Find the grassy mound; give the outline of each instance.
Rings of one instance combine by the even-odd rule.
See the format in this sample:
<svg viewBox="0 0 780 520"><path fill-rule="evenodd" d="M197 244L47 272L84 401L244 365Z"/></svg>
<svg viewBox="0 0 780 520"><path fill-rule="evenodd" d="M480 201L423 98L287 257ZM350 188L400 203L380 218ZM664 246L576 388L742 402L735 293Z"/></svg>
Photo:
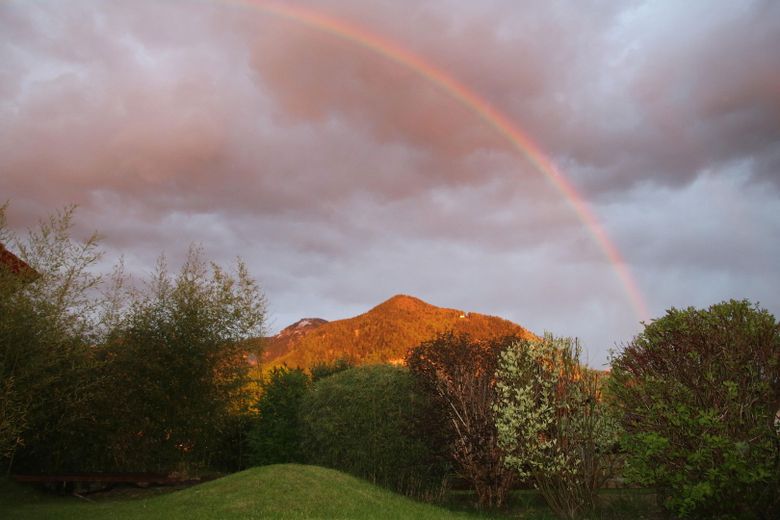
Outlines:
<svg viewBox="0 0 780 520"><path fill-rule="evenodd" d="M474 515L450 511L430 505L416 502L335 470L312 466L287 464L254 468L184 490L150 498L141 499L91 503L72 497L59 498L36 493L9 483L0 488L0 510L4 519L147 519L184 519L189 520L212 519L287 519L410 518L421 519L478 518Z"/></svg>

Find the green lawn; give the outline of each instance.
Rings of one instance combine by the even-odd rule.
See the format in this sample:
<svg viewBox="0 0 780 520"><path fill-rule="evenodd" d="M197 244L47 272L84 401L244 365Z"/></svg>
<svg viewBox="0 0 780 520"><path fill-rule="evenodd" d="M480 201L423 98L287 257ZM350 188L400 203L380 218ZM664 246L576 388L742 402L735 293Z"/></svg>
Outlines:
<svg viewBox="0 0 780 520"><path fill-rule="evenodd" d="M207 519L382 519L446 519L507 518L537 520L554 518L536 493L525 491L512 493L509 510L492 515L481 515L471 509L472 495L464 493L452 493L448 509L414 501L338 471L314 466L287 464L254 468L182 490L144 498L129 499L113 498L90 502L74 497L57 497L6 481L0 481L0 520L71 519L75 520L174 519L194 520ZM596 517L603 519L656 518L642 515L648 507L647 495L630 492L607 492L607 502L613 505Z"/></svg>
<svg viewBox="0 0 780 520"><path fill-rule="evenodd" d="M321 518L325 519L394 518L442 519L449 518L478 518L478 516L464 512L452 512L430 505L414 501L335 470L311 466L293 465L277 465L251 469L180 491L144 499L101 501L92 503L73 497L53 497L10 483L5 483L0 491L0 517L5 520L48 519L184 519L189 520L212 519L246 519L259 518L286 519Z"/></svg>

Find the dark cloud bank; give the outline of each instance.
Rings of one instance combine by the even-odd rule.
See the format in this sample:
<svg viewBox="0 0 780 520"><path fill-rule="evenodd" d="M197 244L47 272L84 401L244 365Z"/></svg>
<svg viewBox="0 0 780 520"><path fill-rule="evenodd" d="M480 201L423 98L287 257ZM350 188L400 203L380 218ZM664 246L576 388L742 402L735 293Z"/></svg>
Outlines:
<svg viewBox="0 0 780 520"><path fill-rule="evenodd" d="M146 273L161 250L176 260L193 240L202 243L209 255L225 262L240 254L266 288L276 329L302 316L343 317L360 312L397 292L412 293L434 304L502 315L539 332L546 330L583 337L591 364L603 364L608 349L639 331L638 318L610 265L565 200L535 169L479 117L419 75L356 45L249 7L220 2L8 1L0 4L0 199L11 199L11 226L22 229L65 204L79 203L78 233L99 229L112 256L124 254L132 272ZM346 1L296 2L378 33L434 63L504 112L539 144L588 200L627 261L655 317L671 306L706 305L731 297L756 300L779 315L780 193L780 5L776 2L472 2L449 0L407 3Z"/></svg>

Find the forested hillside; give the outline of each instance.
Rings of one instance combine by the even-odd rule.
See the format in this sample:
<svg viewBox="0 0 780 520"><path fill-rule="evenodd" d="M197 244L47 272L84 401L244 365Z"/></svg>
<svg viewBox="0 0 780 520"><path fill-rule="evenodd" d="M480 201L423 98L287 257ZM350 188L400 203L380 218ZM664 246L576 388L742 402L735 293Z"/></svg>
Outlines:
<svg viewBox="0 0 780 520"><path fill-rule="evenodd" d="M265 342L264 367L271 367L285 363L289 366L307 368L317 363L345 358L357 364L382 363L401 363L410 348L443 332L467 333L475 339L486 339L510 335L518 335L525 338L535 337L532 333L517 324L497 317L434 306L414 297L406 295L396 295L365 313L352 318L328 322L312 319L301 320Z"/></svg>

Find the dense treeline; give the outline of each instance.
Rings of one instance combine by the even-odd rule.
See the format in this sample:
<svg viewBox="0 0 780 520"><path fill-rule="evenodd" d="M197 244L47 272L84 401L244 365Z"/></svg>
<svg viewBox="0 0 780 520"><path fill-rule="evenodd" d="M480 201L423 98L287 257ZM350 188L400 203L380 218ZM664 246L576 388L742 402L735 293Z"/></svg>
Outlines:
<svg viewBox="0 0 780 520"><path fill-rule="evenodd" d="M301 403L311 383L311 378L301 368L291 369L285 366L273 368L262 383L262 395L258 404L258 414L248 437L250 452L250 465L263 465L279 463L304 462L300 447L301 426L299 416Z"/></svg>
<svg viewBox="0 0 780 520"><path fill-rule="evenodd" d="M387 365L354 366L344 359L316 365L309 374L298 368L274 367L263 382L263 394L259 401L259 413L248 436L251 452L250 464L258 465L293 462L321 465L341 470L404 493L419 497L431 497L441 492L450 473L450 460L441 420L436 419L438 411L428 397L418 389L408 370L402 367Z"/></svg>
<svg viewBox="0 0 780 520"><path fill-rule="evenodd" d="M173 277L162 259L142 291L128 287L120 268L107 281L92 273L101 253L95 236L80 244L71 239L72 208L45 221L24 239L15 236L5 227L5 208L0 208L0 241L13 245L31 269L26 277L7 266L0 267L0 425L0 455L12 472L117 471L190 471L205 467L238 468L242 463L244 434L257 393L249 376L245 339L261 334L266 309L261 292L240 261L232 273L205 262L200 251L193 247L180 271Z"/></svg>
<svg viewBox="0 0 780 520"><path fill-rule="evenodd" d="M671 309L613 355L611 373L597 373L582 365L577 340L526 334L473 336L447 331L410 349L404 366L354 366L354 358L309 360L310 369L275 367L261 380L254 377L249 359L260 359L257 342L246 341L261 334L266 306L259 288L240 262L232 273L206 263L195 248L174 276L162 260L142 291L128 286L120 268L108 280L92 274L101 254L95 236L80 244L70 239L72 209L56 215L21 240L8 231L0 207L0 243L11 244L28 265L0 263L0 456L8 472L120 471L195 472L210 469L229 471L252 465L299 461L333 467L418 497L436 498L454 476L470 484L481 507L501 507L514 483L536 487L559 518L587 518L599 509L599 490L612 477L654 489L668 514L678 518L780 518L780 325L770 313L745 301L722 302L707 309ZM411 299L391 304L390 312L412 312L418 301Z"/></svg>
<svg viewBox="0 0 780 520"><path fill-rule="evenodd" d="M407 360L408 369L389 367L359 367L313 383L307 378L296 402L297 460L332 466L404 491L396 479L435 452L439 470L447 467L471 484L482 507L496 507L504 503L513 480L537 488L557 517L572 519L590 517L599 507L599 492L607 481L618 476L630 484L653 487L670 516L682 518L776 518L780 511L780 326L769 313L744 301L730 301L702 310L673 310L650 325L613 358L613 373L599 373L582 365L577 340L548 336L535 340L517 336L485 341L447 332L412 349ZM407 391L417 395L412 402L426 402L425 421L399 420L398 410L413 414ZM412 448L383 450L415 441L431 441L438 450L417 452ZM389 453L418 453L411 460L387 458ZM445 487L446 479L439 473L427 483Z"/></svg>

